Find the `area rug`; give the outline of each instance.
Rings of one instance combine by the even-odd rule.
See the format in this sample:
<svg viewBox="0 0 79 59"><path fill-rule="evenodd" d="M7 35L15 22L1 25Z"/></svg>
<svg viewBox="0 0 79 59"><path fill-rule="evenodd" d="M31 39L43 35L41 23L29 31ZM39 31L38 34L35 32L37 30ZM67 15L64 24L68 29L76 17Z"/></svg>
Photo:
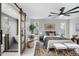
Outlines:
<svg viewBox="0 0 79 59"><path fill-rule="evenodd" d="M57 51L57 54L54 49L52 49L48 52L47 53L47 49L43 48L43 46L42 46L38 43L36 43L35 54L33 55L38 56L79 56L79 54L78 54L73 50L65 50L61 51L63 50Z"/></svg>

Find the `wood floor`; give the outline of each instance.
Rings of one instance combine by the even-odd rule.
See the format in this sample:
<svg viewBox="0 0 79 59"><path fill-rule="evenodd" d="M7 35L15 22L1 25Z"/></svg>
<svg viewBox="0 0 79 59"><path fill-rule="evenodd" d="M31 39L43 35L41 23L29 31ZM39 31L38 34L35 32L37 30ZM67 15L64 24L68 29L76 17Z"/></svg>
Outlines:
<svg viewBox="0 0 79 59"><path fill-rule="evenodd" d="M65 50L61 51L61 49L59 52L58 50L56 54L55 49L51 49L48 53L46 48L45 50L42 45L41 47L37 42L35 52L34 56L79 56L79 54L78 54L73 50Z"/></svg>

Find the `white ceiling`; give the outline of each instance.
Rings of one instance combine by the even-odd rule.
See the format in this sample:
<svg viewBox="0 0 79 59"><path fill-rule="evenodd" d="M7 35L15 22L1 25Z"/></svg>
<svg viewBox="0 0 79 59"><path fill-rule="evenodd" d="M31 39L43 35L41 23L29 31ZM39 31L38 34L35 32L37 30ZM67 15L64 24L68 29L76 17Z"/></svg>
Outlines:
<svg viewBox="0 0 79 59"><path fill-rule="evenodd" d="M48 14L49 15L51 11L59 13L60 11L58 10L62 7L66 7L65 11L67 11L77 6L79 6L79 3L18 3L18 4L22 9L23 7L23 9L31 19L44 19L48 18ZM71 16L64 16L60 19L69 19L77 17L79 17L79 13L74 13L76 14L72 14ZM79 10L79 9L78 8L78 10ZM58 17L57 16L57 18L58 18Z"/></svg>

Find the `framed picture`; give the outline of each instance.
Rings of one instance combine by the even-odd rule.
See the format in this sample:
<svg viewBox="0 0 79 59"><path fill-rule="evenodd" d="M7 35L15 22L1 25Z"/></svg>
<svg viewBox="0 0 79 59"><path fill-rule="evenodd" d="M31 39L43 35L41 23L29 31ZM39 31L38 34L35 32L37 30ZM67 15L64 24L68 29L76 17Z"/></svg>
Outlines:
<svg viewBox="0 0 79 59"><path fill-rule="evenodd" d="M76 31L79 31L79 23L77 24L76 25Z"/></svg>
<svg viewBox="0 0 79 59"><path fill-rule="evenodd" d="M44 24L44 27L46 31L47 29L50 30L55 30L55 24Z"/></svg>

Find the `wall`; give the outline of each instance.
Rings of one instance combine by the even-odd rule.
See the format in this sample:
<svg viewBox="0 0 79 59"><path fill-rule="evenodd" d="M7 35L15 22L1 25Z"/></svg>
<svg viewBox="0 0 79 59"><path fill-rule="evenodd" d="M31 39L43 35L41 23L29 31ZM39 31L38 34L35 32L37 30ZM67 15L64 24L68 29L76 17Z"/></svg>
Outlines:
<svg viewBox="0 0 79 59"><path fill-rule="evenodd" d="M56 29L57 33L60 32L59 24L62 22L66 22L66 37L67 37L71 38L72 36L73 35L78 34L79 36L79 31L76 31L76 24L79 24L79 17L77 17L72 19L66 20L53 20L41 19L31 19L31 23L38 22L39 24L39 31L42 32L44 31L44 24L47 23L52 23L50 24L54 23L53 24L55 23L56 25Z"/></svg>
<svg viewBox="0 0 79 59"><path fill-rule="evenodd" d="M69 31L70 37L71 39L72 35L78 34L79 36L79 31L76 31L76 24L79 24L79 17L75 18L70 20L70 30Z"/></svg>
<svg viewBox="0 0 79 59"><path fill-rule="evenodd" d="M58 34L59 34L61 30L60 27L60 23L64 22L65 24L66 22L66 26L65 33L66 37L69 37L69 20L61 20L57 19L57 20L45 19L31 19L31 23L39 22L37 23L39 23L38 27L39 25L39 32L44 32L44 24L48 23L51 24L55 24L55 29L57 33Z"/></svg>

